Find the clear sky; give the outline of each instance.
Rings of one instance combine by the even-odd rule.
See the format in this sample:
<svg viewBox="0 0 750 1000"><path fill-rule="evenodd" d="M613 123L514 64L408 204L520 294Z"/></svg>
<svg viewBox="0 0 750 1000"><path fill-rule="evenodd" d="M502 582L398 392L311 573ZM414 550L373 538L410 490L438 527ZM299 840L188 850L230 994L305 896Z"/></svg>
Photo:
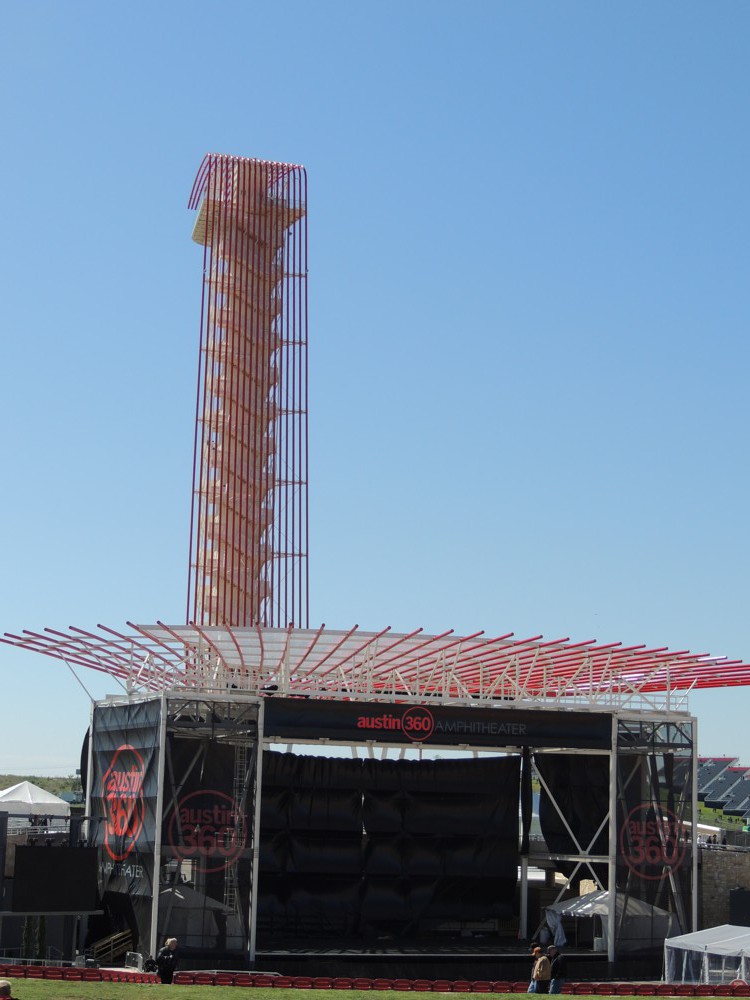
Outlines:
<svg viewBox="0 0 750 1000"><path fill-rule="evenodd" d="M750 660L747 414L750 234L750 6L743 0L411 2L161 3L6 0L0 12L2 354L1 358L0 631L184 619L201 271L187 200L201 158L210 151L305 164L309 175L311 622L337 628L476 631L670 646ZM89 712L88 695L62 663L0 646L1 714L0 771L68 774L76 767ZM750 757L746 688L693 696L702 753ZM96 697L114 688L104 677L85 672L79 678Z"/></svg>

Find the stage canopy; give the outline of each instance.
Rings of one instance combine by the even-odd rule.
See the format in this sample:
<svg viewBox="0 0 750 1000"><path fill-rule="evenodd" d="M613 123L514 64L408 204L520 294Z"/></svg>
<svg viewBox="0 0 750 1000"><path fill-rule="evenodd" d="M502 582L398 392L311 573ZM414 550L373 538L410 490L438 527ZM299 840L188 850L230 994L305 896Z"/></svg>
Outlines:
<svg viewBox="0 0 750 1000"><path fill-rule="evenodd" d="M110 674L128 691L233 689L260 696L276 694L322 698L359 698L422 701L431 698L460 702L525 700L606 706L637 703L639 707L682 709L689 689L750 685L750 665L737 660L680 650L589 641L573 643L568 639L545 641L541 635L518 640L511 632L491 637L480 632L459 636L451 630L428 636L421 628L402 635L385 628L377 632L362 631L356 626L347 631L319 629L169 626L159 622L153 625L129 625L123 632L100 625L95 632L78 628L8 633L0 641Z"/></svg>

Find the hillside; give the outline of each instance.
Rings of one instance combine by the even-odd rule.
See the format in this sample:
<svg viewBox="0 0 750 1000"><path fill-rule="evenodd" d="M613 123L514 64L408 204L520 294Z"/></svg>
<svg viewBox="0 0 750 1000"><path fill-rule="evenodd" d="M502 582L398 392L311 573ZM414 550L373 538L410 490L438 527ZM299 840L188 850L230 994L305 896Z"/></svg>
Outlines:
<svg viewBox="0 0 750 1000"><path fill-rule="evenodd" d="M0 777L0 791L24 781L28 781L53 794L58 795L62 792L71 791L81 791L81 781L78 775L60 776L46 776L3 774Z"/></svg>

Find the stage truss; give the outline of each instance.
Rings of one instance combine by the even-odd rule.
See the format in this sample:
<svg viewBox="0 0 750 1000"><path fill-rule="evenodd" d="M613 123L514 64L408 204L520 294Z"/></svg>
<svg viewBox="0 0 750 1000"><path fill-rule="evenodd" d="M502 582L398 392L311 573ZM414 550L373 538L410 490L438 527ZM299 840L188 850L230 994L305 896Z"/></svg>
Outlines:
<svg viewBox="0 0 750 1000"><path fill-rule="evenodd" d="M385 628L378 632L364 631L355 626L347 631L326 629L210 627L194 625L130 624L124 632L101 625L94 632L79 628L6 633L1 642L110 675L128 693L167 691L224 692L232 690L262 697L272 695L361 700L380 700L511 707L519 702L558 706L631 708L635 710L684 711L691 689L750 685L750 666L736 659L667 649L560 640L544 641L542 635L518 640L510 633L488 638L482 631L460 637L451 630L432 636L420 629L399 634Z"/></svg>

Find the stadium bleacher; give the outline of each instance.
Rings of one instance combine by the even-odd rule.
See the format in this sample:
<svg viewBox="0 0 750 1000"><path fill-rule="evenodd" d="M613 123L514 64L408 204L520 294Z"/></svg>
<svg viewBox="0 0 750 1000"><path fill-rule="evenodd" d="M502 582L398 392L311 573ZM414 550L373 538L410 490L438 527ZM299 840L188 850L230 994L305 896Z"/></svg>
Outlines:
<svg viewBox="0 0 750 1000"><path fill-rule="evenodd" d="M703 801L710 788L711 784L719 777L730 767L738 765L738 758L734 757L720 757L716 758L700 757L698 759L697 781L698 787L698 800Z"/></svg>

